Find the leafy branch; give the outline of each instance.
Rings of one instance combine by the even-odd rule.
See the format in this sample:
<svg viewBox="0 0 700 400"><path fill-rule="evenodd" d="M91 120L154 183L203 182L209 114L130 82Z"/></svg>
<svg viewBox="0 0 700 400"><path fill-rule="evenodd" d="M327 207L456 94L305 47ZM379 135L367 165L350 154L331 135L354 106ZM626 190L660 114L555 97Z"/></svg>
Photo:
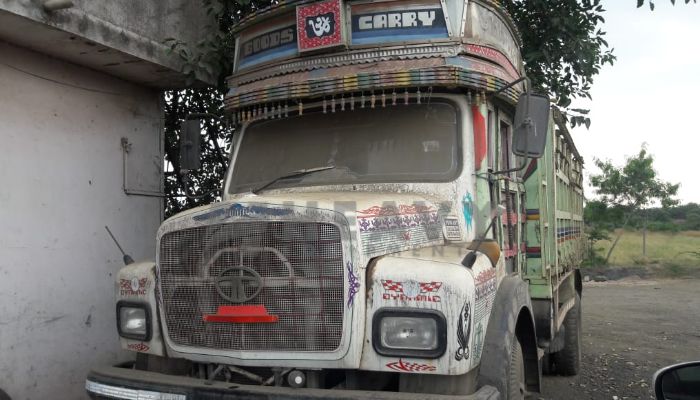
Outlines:
<svg viewBox="0 0 700 400"><path fill-rule="evenodd" d="M654 1L650 0L648 2L651 11L654 11L655 7ZM645 4L645 0L637 0L637 8L641 7ZM676 4L676 0L670 0L673 5L675 5ZM684 0L685 4L689 4L691 0L685 0ZM697 3L697 0L692 0L694 2L692 3Z"/></svg>

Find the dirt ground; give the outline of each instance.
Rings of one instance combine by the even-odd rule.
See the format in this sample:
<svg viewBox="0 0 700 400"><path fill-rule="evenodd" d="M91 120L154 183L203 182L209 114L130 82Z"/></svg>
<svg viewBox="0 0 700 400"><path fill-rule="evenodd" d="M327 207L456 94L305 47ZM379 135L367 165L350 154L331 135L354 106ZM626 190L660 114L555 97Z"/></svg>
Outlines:
<svg viewBox="0 0 700 400"><path fill-rule="evenodd" d="M643 280L631 278L618 281L584 283L583 297L583 356L581 373L574 377L544 377L542 393L531 398L548 400L569 399L655 399L650 388L653 373L661 367L683 361L700 360L700 280Z"/></svg>

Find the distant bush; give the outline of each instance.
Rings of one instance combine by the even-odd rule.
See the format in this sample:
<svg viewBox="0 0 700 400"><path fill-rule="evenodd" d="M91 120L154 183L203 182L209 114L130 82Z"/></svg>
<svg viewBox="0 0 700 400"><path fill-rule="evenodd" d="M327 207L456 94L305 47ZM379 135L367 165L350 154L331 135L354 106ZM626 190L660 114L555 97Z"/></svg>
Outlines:
<svg viewBox="0 0 700 400"><path fill-rule="evenodd" d="M692 211L694 212L689 212L686 217L684 225L684 229L689 230L700 230L700 211Z"/></svg>
<svg viewBox="0 0 700 400"><path fill-rule="evenodd" d="M689 203L684 205L662 208L664 207L642 209L631 215L627 225L628 228L641 229L646 225L648 230L660 232L678 232L682 230L700 230L700 205L695 203ZM584 219L587 225L610 231L622 227L625 214L625 210L619 207L611 207L598 200L591 200L586 203L584 210Z"/></svg>
<svg viewBox="0 0 700 400"><path fill-rule="evenodd" d="M676 233L680 231L684 227L679 224L672 222L659 222L656 221L647 223L647 228L649 231L666 232Z"/></svg>

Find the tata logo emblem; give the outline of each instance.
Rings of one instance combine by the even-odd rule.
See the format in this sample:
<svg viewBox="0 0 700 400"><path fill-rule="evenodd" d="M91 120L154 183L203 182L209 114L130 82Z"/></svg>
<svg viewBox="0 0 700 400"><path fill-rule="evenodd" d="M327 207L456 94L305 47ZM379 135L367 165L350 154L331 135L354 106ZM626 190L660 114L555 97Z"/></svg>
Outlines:
<svg viewBox="0 0 700 400"><path fill-rule="evenodd" d="M259 294L263 286L263 282L262 278L257 272L250 268L241 266L224 269L214 280L215 288L221 297L233 303L242 303L253 299Z"/></svg>
<svg viewBox="0 0 700 400"><path fill-rule="evenodd" d="M322 49L344 45L346 41L343 26L343 8L340 0L329 0L320 2L296 6L298 48L300 52Z"/></svg>

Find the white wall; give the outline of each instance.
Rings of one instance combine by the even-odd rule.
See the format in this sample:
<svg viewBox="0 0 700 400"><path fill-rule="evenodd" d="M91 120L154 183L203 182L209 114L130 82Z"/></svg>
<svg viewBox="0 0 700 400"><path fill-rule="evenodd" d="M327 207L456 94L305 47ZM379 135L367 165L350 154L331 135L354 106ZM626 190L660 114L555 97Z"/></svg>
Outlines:
<svg viewBox="0 0 700 400"><path fill-rule="evenodd" d="M154 258L155 234L161 219L161 199L153 197L126 196L122 188L122 166L121 137L127 137L133 144L129 168L138 189L159 190L161 183L161 110L158 93L103 74L0 42L0 387L14 399L84 399L84 380L89 368L128 359L130 355L119 350L116 328L113 277L122 264L121 256L103 228L107 224L134 259Z"/></svg>

